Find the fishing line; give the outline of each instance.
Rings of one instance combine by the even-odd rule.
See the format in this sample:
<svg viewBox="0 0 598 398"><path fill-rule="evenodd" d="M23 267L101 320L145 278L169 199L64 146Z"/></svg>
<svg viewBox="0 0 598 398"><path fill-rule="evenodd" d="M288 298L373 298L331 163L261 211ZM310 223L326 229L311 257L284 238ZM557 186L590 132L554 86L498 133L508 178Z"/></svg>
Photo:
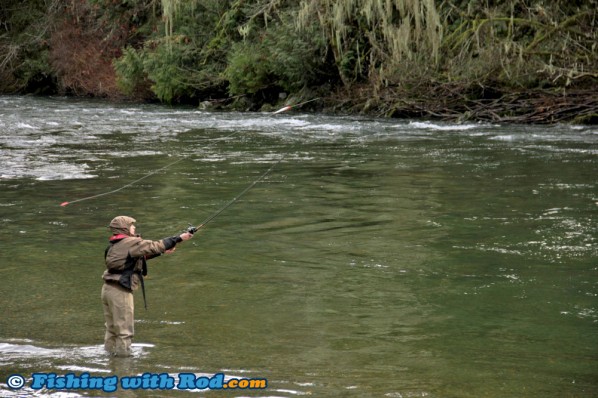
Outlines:
<svg viewBox="0 0 598 398"><path fill-rule="evenodd" d="M61 202L60 206L65 207L70 204L84 201L94 199L100 197L105 196L116 193L135 184L172 166L185 160L191 156L191 154L183 157L162 167L147 174L138 179L131 182L121 187L114 190L105 192L90 196L70 201ZM240 131L236 131L231 134L224 137L218 138L213 141L217 141L224 140L238 133Z"/></svg>
<svg viewBox="0 0 598 398"><path fill-rule="evenodd" d="M197 227L191 226L186 230L192 234L203 227L223 212L237 201L250 190L260 181L268 175L276 166L282 162L286 155L285 153L277 162L271 165L269 169L265 172L248 186L235 197L210 216L203 221ZM295 107L299 107L306 104L321 99L319 98L315 98L298 104L292 105L288 105L272 113L272 114L276 114L284 112L289 110Z"/></svg>
<svg viewBox="0 0 598 398"><path fill-rule="evenodd" d="M223 212L232 205L256 185L260 181L268 175L276 166L282 162L286 155L286 152L278 161L270 166L270 168L248 186L235 197L206 219L200 224L196 227L190 225L187 229L187 231L193 234L198 230L203 227ZM272 113L273 114L277 114L291 109L294 107L298 107L303 105L320 99L321 98L315 98L310 100L297 104L290 106L286 106Z"/></svg>
<svg viewBox="0 0 598 398"><path fill-rule="evenodd" d="M266 177L276 166L282 162L286 155L283 155L278 161L270 166L268 170L261 175L235 197L210 216L206 218L203 222L196 227L191 226L186 230L189 232L194 233L201 228L211 221L240 199L244 195L256 185L260 181Z"/></svg>
<svg viewBox="0 0 598 398"><path fill-rule="evenodd" d="M137 183L138 182L143 180L169 167L186 159L186 157L180 159L165 166L161 168L151 172L138 179L131 182L117 189L110 191L78 199L70 201L66 201L60 204L60 206L65 207L70 204L93 199L104 196L112 194L120 191Z"/></svg>
<svg viewBox="0 0 598 398"><path fill-rule="evenodd" d="M156 170L152 171L133 181L116 189L85 197L69 201L65 201L60 204L61 207L65 207L71 204L94 199L116 193L125 189L168 168L189 158L192 155L187 155ZM200 228L227 208L248 191L271 171L277 164L281 162L284 156L265 173L239 195L232 200L215 214L202 223L198 228ZM321 99L319 98L315 98L295 105L288 105L272 113L272 114L276 114L284 112L296 107L302 106L306 104ZM240 131L236 131L225 137L216 139L215 141L223 140L232 136L233 135L238 133Z"/></svg>

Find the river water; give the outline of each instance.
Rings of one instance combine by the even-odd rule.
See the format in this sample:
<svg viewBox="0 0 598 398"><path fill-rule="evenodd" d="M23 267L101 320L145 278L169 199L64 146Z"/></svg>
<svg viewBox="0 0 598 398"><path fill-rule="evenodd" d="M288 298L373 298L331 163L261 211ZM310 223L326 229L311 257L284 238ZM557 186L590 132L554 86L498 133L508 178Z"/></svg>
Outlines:
<svg viewBox="0 0 598 398"><path fill-rule="evenodd" d="M0 97L0 304L0 396L39 397L122 396L399 397L598 397L598 131L597 127L455 124L282 113L214 113L152 105L117 105L103 102L60 98ZM137 291L134 357L129 359L110 359L102 352L103 320L100 297L103 252L109 236L107 225L115 215L133 215L144 238L156 240L179 233L190 224L198 224L228 203L278 161L271 173L170 255L151 260L146 286L148 310ZM164 374L177 380L181 372L209 378L221 373L228 378L267 379L266 389L216 391L178 388L123 390L34 388L32 377L39 372L100 378ZM22 375L24 388L11 391L8 375Z"/></svg>

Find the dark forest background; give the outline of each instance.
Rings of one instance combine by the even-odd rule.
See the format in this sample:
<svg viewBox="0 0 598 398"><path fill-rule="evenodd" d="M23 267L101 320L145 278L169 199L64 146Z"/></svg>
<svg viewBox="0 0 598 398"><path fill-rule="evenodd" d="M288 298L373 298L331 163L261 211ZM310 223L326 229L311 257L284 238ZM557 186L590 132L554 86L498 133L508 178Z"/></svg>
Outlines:
<svg viewBox="0 0 598 398"><path fill-rule="evenodd" d="M545 123L561 122L598 123L598 0L544 0L503 1L483 0L55 0L0 0L0 93L105 97L111 100L156 101L172 104L193 104L212 109L265 110L313 99L305 108L321 111L370 114L379 116Z"/></svg>

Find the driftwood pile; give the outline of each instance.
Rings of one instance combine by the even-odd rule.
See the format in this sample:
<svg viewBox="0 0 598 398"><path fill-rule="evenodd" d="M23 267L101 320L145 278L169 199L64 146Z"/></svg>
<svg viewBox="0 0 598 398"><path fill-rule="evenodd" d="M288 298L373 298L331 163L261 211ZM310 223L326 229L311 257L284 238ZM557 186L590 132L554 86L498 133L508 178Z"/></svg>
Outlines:
<svg viewBox="0 0 598 398"><path fill-rule="evenodd" d="M463 91L458 88L447 85L441 85L431 90L425 90L420 97L414 98L413 93L388 90L373 100L370 92L356 91L351 99L330 99L326 107L338 112L359 113L398 118L427 118L453 122L476 121L535 124L573 123L578 124L598 124L598 88L586 89L564 90L560 92L539 90L516 91L499 93L489 90L472 93Z"/></svg>

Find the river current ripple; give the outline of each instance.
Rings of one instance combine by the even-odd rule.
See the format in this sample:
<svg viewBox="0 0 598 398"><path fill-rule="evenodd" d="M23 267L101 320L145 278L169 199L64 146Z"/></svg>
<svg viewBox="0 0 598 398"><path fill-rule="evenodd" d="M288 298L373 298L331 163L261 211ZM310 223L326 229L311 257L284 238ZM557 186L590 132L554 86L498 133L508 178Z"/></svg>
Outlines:
<svg viewBox="0 0 598 398"><path fill-rule="evenodd" d="M96 391L33 389L27 386L35 372L130 376L151 373L213 375L222 371L229 377L268 378L267 390L230 392L227 396L492 397L598 396L598 233L598 129L594 126L531 126L441 122L305 114L300 112L270 113L207 112L192 108L139 104L117 104L94 100L0 96L0 276L0 301L5 314L0 321L0 396L97 397ZM149 311L137 302L135 356L128 362L116 362L102 353L102 320L99 293L107 221L119 213L134 214L144 235L156 239L213 213L283 157L272 173L174 255L152 261L148 290ZM142 181L117 192L62 208L58 204L118 189L143 177ZM26 388L13 392L6 383L9 374L25 375ZM185 391L159 391L162 396L181 396ZM135 391L132 396L156 396L153 391ZM222 396L222 392L201 391L202 396Z"/></svg>

